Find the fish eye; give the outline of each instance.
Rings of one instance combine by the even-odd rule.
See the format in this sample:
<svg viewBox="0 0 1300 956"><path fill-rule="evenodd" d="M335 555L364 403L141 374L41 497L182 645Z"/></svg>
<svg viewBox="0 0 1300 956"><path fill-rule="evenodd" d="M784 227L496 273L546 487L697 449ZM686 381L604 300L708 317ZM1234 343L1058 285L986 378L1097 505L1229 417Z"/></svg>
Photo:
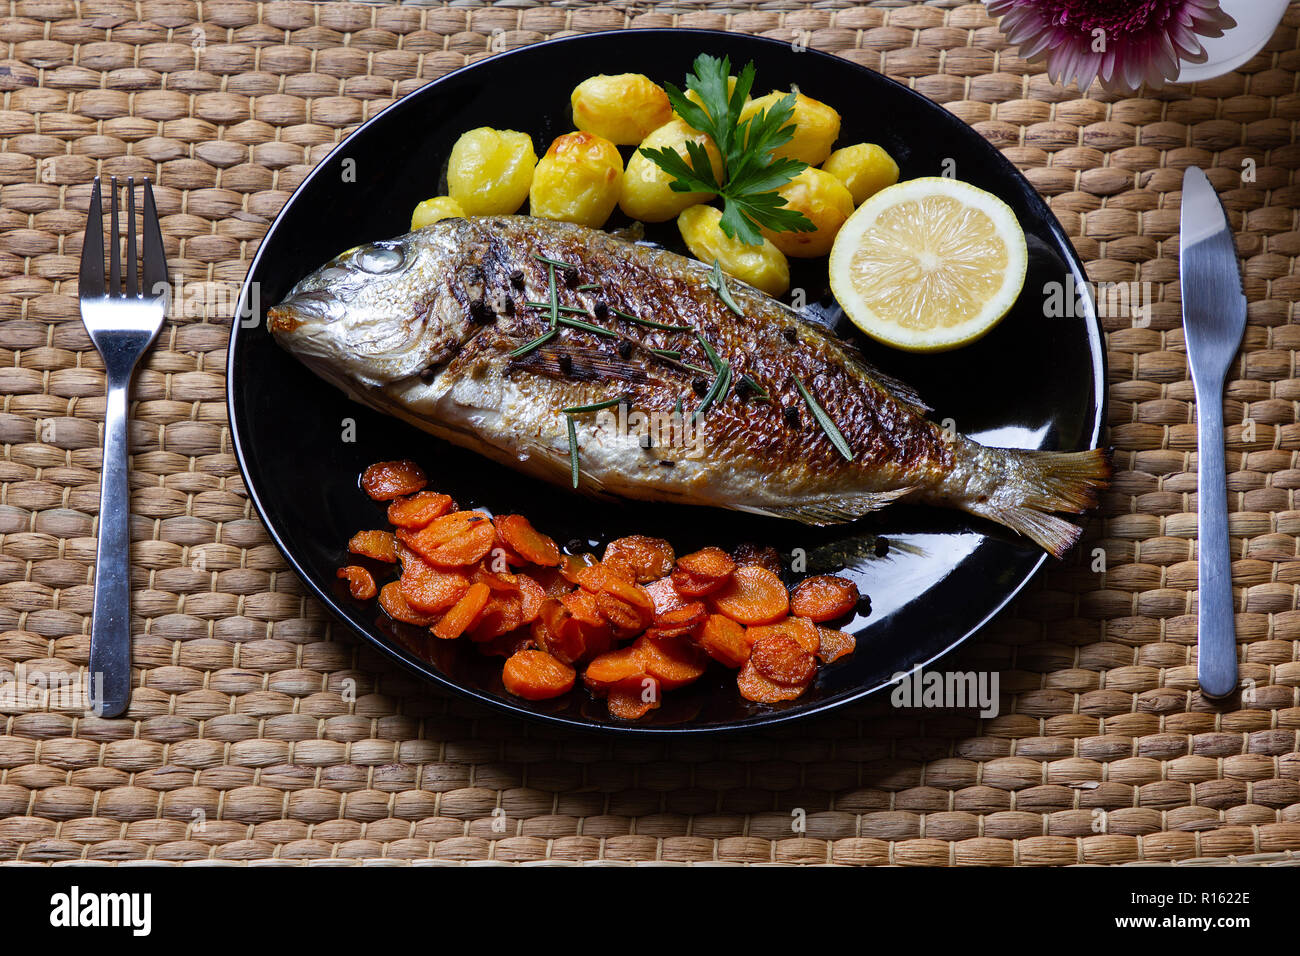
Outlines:
<svg viewBox="0 0 1300 956"><path fill-rule="evenodd" d="M356 256L355 264L359 269L372 274L384 274L394 271L403 264L404 256L400 249L392 247L378 246L372 246L363 250Z"/></svg>

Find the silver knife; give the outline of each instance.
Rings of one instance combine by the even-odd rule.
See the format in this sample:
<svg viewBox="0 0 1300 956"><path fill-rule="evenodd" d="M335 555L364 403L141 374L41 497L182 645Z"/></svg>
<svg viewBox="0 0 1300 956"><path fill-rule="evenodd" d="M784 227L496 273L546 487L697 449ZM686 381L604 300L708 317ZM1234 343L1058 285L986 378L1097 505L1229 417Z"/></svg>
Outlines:
<svg viewBox="0 0 1300 956"><path fill-rule="evenodd" d="M1180 274L1182 309L1186 346L1195 391L1198 433L1198 680L1203 694L1217 699L1232 694L1237 689L1237 660L1228 522L1222 402L1226 373L1243 339L1247 308L1235 245L1224 208L1203 170L1192 166L1184 172L1180 229Z"/></svg>

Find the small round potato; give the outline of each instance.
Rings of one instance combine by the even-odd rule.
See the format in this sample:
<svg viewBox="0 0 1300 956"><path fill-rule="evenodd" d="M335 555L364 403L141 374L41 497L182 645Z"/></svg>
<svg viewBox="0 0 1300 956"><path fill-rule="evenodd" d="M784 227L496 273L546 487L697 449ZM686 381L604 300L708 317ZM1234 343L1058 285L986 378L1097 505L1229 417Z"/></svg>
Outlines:
<svg viewBox="0 0 1300 956"><path fill-rule="evenodd" d="M603 225L617 203L622 188L623 164L617 147L607 140L587 132L578 131L557 137L537 165L529 195L531 214L537 217L571 222L595 228Z"/></svg>
<svg viewBox="0 0 1300 956"><path fill-rule="evenodd" d="M575 126L580 130L591 133L618 145L635 145L671 118L672 110L668 97L664 90L644 74L593 75L578 85L570 95Z"/></svg>
<svg viewBox="0 0 1300 956"><path fill-rule="evenodd" d="M774 232L764 229L764 235L788 257L811 258L829 254L837 233L854 210L853 198L849 191L836 177L821 169L809 167L777 190L788 206L800 212L813 223L817 230L810 232Z"/></svg>
<svg viewBox="0 0 1300 956"><path fill-rule="evenodd" d="M766 238L761 245L749 245L728 237L719 226L722 214L717 208L706 205L695 205L683 211L677 221L680 232L691 253L702 262L711 264L716 258L724 272L773 296L781 295L790 287L789 265L784 254Z"/></svg>
<svg viewBox="0 0 1300 956"><path fill-rule="evenodd" d="M527 198L537 160L532 141L527 133L483 127L463 133L452 148L447 174L450 197L469 215L503 215L515 213Z"/></svg>
<svg viewBox="0 0 1300 956"><path fill-rule="evenodd" d="M686 208L712 199L714 194L701 192L676 192L671 189L672 177L638 149L629 160L624 174L619 204L624 213L634 219L646 222L662 222L673 218ZM672 148L690 163L686 145L688 139L703 144L709 156L715 181L722 177L722 157L710 137L693 129L678 118L655 130L640 144L643 149Z"/></svg>
<svg viewBox="0 0 1300 956"><path fill-rule="evenodd" d="M883 188L897 183L899 176L899 167L892 157L881 147L875 144L862 143L835 150L823 164L822 169L832 174L844 184L852 195L855 205L859 205Z"/></svg>
<svg viewBox="0 0 1300 956"><path fill-rule="evenodd" d="M797 159L814 166L826 161L839 134L841 122L838 112L825 104L798 92L795 102L792 121L796 128L792 139L774 151L773 156ZM751 101L742 109L741 120L747 119L761 110L772 109L782 97L790 94L775 91Z"/></svg>
<svg viewBox="0 0 1300 956"><path fill-rule="evenodd" d="M465 212L457 202L449 196L437 196L423 201L414 208L411 221L411 230L413 231L447 218L459 218L465 216Z"/></svg>

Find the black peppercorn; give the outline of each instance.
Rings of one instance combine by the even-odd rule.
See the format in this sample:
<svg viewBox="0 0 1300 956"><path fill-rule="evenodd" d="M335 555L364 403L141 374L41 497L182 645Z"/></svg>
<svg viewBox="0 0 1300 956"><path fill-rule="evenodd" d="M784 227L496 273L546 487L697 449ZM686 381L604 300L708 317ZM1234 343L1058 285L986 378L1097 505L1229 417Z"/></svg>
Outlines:
<svg viewBox="0 0 1300 956"><path fill-rule="evenodd" d="M561 372L566 375L570 375L573 370L573 365L571 356L566 353L561 353L557 359Z"/></svg>
<svg viewBox="0 0 1300 956"><path fill-rule="evenodd" d="M795 328L788 328L783 331L783 335L787 342L793 344L797 342L797 334Z"/></svg>
<svg viewBox="0 0 1300 956"><path fill-rule="evenodd" d="M692 387L696 394L702 397L709 391L709 383L703 378L696 377L692 382Z"/></svg>
<svg viewBox="0 0 1300 956"><path fill-rule="evenodd" d="M633 346L631 341L625 339L620 341L617 347L619 356L624 360L627 360L631 354Z"/></svg>
<svg viewBox="0 0 1300 956"><path fill-rule="evenodd" d="M787 426L793 429L798 429L800 426L800 417L797 408L789 406L784 409L784 419Z"/></svg>
<svg viewBox="0 0 1300 956"><path fill-rule="evenodd" d="M522 270L514 270L509 277L510 283L515 289L520 290L525 289L525 277Z"/></svg>

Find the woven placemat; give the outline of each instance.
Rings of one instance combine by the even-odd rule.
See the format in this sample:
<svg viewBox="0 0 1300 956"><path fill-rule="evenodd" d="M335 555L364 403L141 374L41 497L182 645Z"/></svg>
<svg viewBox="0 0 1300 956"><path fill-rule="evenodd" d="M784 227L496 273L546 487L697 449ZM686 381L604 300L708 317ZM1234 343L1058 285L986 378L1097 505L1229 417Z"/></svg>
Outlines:
<svg viewBox="0 0 1300 956"><path fill-rule="evenodd" d="M27 0L10 4L0 30L0 668L15 687L87 666L104 379L79 319L74 288L90 180L96 174L154 178L171 267L208 309L168 323L138 376L132 405L136 688L128 720L102 721L39 699L0 713L0 861L625 861L850 864L1300 863L1300 510L1296 510L1300 330L1289 324L1296 295L1299 11L1293 7L1271 44L1238 73L1192 87L1124 98L1057 88L1008 48L980 3L460 3L401 6L165 0ZM718 28L798 40L897 77L969 121L1020 166L1051 203L1096 281L1150 283L1150 322L1108 317L1111 434L1119 479L1073 560L1047 570L1002 618L961 650L951 666L998 670L1005 699L999 717L892 709L884 698L771 733L714 740L615 742L523 724L433 692L331 624L275 550L246 499L230 446L223 392L228 296L288 193L349 129L424 82L493 52L572 32L670 26ZM1176 249L1181 168L1207 166L1238 228L1251 320L1226 398L1238 634L1247 693L1221 705L1200 698L1195 683L1195 424L1179 319Z"/></svg>

